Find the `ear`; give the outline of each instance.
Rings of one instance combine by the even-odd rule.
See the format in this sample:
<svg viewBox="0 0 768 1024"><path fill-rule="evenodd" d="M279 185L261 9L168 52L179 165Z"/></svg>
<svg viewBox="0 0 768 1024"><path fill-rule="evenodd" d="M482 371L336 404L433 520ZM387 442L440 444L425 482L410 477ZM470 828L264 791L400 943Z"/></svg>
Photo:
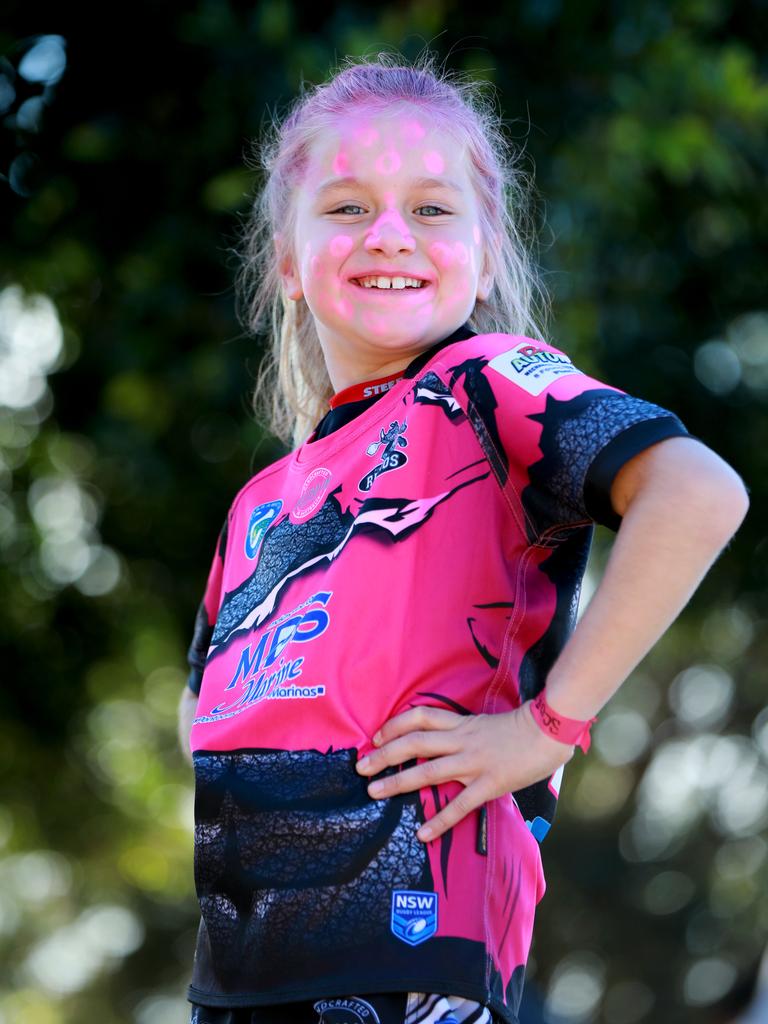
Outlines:
<svg viewBox="0 0 768 1024"><path fill-rule="evenodd" d="M476 299L479 301L486 301L492 291L494 280L494 276L490 268L490 261L485 247L483 250L483 267L478 279Z"/></svg>
<svg viewBox="0 0 768 1024"><path fill-rule="evenodd" d="M303 297L303 291L292 251L285 245L283 237L280 233L274 233L273 237L279 274L281 278L288 298L297 301Z"/></svg>

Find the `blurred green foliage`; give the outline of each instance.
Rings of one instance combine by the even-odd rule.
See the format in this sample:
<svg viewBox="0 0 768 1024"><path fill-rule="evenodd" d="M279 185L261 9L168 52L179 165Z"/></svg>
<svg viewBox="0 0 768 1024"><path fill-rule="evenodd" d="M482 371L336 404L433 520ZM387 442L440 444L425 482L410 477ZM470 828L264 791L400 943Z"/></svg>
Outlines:
<svg viewBox="0 0 768 1024"><path fill-rule="evenodd" d="M555 303L554 340L597 376L677 411L692 431L739 469L751 489L753 511L681 618L602 712L591 753L567 766L555 827L541 848L549 890L540 906L528 976L545 998L549 1020L616 1023L730 1020L768 930L768 714L765 685L768 303L766 296L768 117L765 4L708 0L619 4L541 0L463 7L450 0L411 0L369 10L344 3L302 7L287 1L134 4L113 22L96 6L47 15L12 0L0 29L0 205L0 582L4 596L0 844L0 1023L182 1024L198 916L192 873L192 777L176 741L176 706L186 678L185 653L217 533L232 497L253 472L283 452L249 416L249 392L261 349L234 320L232 285L236 218L247 210L253 177L244 164L248 143L306 80L322 80L337 57L394 46L413 58L427 41L454 67L494 83L509 129L537 174L543 267ZM611 538L599 531L589 578L595 584Z"/></svg>

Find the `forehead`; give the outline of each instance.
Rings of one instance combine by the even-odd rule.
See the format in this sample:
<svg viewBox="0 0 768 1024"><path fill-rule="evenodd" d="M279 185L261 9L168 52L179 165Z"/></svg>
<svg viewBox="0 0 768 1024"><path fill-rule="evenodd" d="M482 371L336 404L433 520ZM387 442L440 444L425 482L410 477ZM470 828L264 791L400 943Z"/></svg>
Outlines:
<svg viewBox="0 0 768 1024"><path fill-rule="evenodd" d="M466 181L468 172L464 147L426 111L408 104L398 104L384 112L361 108L336 119L310 146L304 184L310 187L330 176L354 176L362 178L394 178L400 173L416 176L445 174L453 179L462 178Z"/></svg>

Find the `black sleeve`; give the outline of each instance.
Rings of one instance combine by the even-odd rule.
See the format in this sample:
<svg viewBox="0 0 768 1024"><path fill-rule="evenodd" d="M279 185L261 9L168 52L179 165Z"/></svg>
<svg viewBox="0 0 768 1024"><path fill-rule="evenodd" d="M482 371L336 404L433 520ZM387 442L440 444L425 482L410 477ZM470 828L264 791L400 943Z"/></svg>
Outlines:
<svg viewBox="0 0 768 1024"><path fill-rule="evenodd" d="M628 427L615 436L599 452L589 466L584 483L584 501L587 512L594 521L616 531L621 523L621 518L612 506L610 492L615 477L625 463L647 448L663 440L678 436L691 436L678 418L671 413L665 416L636 423Z"/></svg>

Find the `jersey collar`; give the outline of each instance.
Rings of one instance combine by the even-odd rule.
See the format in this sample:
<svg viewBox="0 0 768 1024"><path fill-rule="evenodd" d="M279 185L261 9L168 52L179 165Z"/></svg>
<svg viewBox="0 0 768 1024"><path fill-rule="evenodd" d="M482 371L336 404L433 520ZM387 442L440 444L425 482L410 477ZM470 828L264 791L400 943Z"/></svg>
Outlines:
<svg viewBox="0 0 768 1024"><path fill-rule="evenodd" d="M414 358L405 369L394 374L354 384L336 393L329 401L329 408L334 409L343 404L379 397L387 391L402 378L413 378L439 350L451 343L472 337L476 334L465 323L450 335L435 344Z"/></svg>

